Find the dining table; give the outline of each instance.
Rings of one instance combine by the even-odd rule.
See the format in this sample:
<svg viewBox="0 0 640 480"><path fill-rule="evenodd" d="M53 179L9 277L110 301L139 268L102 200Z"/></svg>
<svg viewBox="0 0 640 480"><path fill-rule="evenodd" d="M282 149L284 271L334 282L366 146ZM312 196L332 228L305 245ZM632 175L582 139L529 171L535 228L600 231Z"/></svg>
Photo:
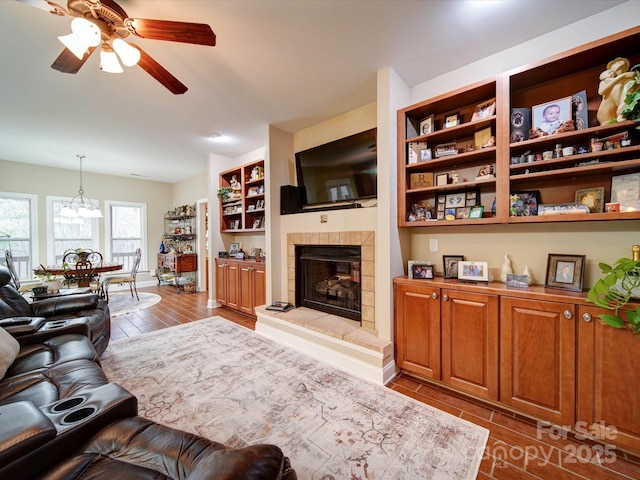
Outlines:
<svg viewBox="0 0 640 480"><path fill-rule="evenodd" d="M120 270L123 268L123 264L115 262L104 262L88 269L82 264L69 263L65 264L40 266L34 269L34 275L43 275L48 274L64 276L72 276L77 279L78 285L80 287L86 287L90 286L91 279L97 274Z"/></svg>

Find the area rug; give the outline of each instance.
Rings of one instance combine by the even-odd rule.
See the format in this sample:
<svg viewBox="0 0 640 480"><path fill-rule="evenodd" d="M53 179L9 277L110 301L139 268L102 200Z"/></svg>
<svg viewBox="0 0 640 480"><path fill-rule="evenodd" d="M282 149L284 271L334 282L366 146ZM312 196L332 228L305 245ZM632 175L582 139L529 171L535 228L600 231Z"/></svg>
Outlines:
<svg viewBox="0 0 640 480"><path fill-rule="evenodd" d="M157 294L144 292L139 292L139 300L128 291L109 293L109 308L111 317L113 317L130 313L148 308L156 304L162 300L161 296Z"/></svg>
<svg viewBox="0 0 640 480"><path fill-rule="evenodd" d="M133 337L112 341L100 360L109 380L120 384L138 397L140 415L166 425L200 435L236 447L259 443L277 444L291 460L300 480L346 480L475 479L488 435L488 430L416 401L397 392L352 376L219 317L218 316Z"/></svg>

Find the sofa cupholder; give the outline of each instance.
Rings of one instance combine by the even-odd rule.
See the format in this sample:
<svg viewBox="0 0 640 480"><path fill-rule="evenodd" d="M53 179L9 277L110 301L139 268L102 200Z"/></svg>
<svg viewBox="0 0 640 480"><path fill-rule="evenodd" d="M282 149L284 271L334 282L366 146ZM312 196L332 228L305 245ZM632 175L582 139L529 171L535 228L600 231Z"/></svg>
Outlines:
<svg viewBox="0 0 640 480"><path fill-rule="evenodd" d="M97 407L84 407L69 413L62 418L62 424L71 424L76 423L87 418L97 411Z"/></svg>
<svg viewBox="0 0 640 480"><path fill-rule="evenodd" d="M61 321L48 322L48 328L50 329L62 327L66 325L67 325L68 322L65 320L59 320Z"/></svg>
<svg viewBox="0 0 640 480"><path fill-rule="evenodd" d="M85 397L74 397L65 400L61 402L54 405L51 410L54 412L62 412L73 408L85 402Z"/></svg>

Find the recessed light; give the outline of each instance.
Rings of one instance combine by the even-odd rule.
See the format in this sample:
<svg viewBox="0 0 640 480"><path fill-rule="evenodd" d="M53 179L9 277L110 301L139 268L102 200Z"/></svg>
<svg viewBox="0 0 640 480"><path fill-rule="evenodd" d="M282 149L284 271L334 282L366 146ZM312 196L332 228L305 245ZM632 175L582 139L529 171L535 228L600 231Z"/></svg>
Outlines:
<svg viewBox="0 0 640 480"><path fill-rule="evenodd" d="M210 139L214 141L219 141L223 139L223 137L221 134L217 133L211 133L209 136Z"/></svg>

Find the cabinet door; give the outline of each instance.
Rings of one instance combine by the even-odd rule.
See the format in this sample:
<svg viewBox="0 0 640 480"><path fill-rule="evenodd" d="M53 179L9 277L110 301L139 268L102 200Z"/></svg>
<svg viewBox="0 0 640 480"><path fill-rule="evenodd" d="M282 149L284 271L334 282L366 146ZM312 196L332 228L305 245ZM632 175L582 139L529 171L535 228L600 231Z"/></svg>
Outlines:
<svg viewBox="0 0 640 480"><path fill-rule="evenodd" d="M578 379L577 420L586 423L579 426L609 442L640 452L640 412L637 407L640 403L640 378L637 372L637 367L640 363L640 339L629 331L612 328L602 323L597 316L602 313L611 313L594 307L582 306L579 308L578 327Z"/></svg>
<svg viewBox="0 0 640 480"><path fill-rule="evenodd" d="M254 307L266 304L266 269L264 265L260 264L253 267L254 268L253 275L253 291L254 295L253 304L253 309ZM255 311L252 311L252 315L256 316L255 315Z"/></svg>
<svg viewBox="0 0 640 480"><path fill-rule="evenodd" d="M498 400L498 391L499 360L498 353L498 324L499 304L497 296L466 292L443 290L441 303L442 339L442 380L453 387L486 398Z"/></svg>
<svg viewBox="0 0 640 480"><path fill-rule="evenodd" d="M251 264L246 264L240 263L238 267L238 306L240 311L249 315L253 315L253 287L252 283L253 275Z"/></svg>
<svg viewBox="0 0 640 480"><path fill-rule="evenodd" d="M500 317L500 352L501 358L500 381L500 400L506 404L544 419L561 424L573 424L575 415L575 368L576 334L575 305L561 303L502 297Z"/></svg>
<svg viewBox="0 0 640 480"><path fill-rule="evenodd" d="M232 262L227 263L226 273L227 277L227 289L226 306L233 309L239 309L239 267L238 262Z"/></svg>
<svg viewBox="0 0 640 480"><path fill-rule="evenodd" d="M440 290L426 285L408 285L396 284L395 289L395 347L396 361L399 368L415 373L427 378L440 379L441 374L440 351Z"/></svg>
<svg viewBox="0 0 640 480"><path fill-rule="evenodd" d="M216 300L220 305L227 306L228 290L227 263L223 260L215 259L216 271Z"/></svg>

